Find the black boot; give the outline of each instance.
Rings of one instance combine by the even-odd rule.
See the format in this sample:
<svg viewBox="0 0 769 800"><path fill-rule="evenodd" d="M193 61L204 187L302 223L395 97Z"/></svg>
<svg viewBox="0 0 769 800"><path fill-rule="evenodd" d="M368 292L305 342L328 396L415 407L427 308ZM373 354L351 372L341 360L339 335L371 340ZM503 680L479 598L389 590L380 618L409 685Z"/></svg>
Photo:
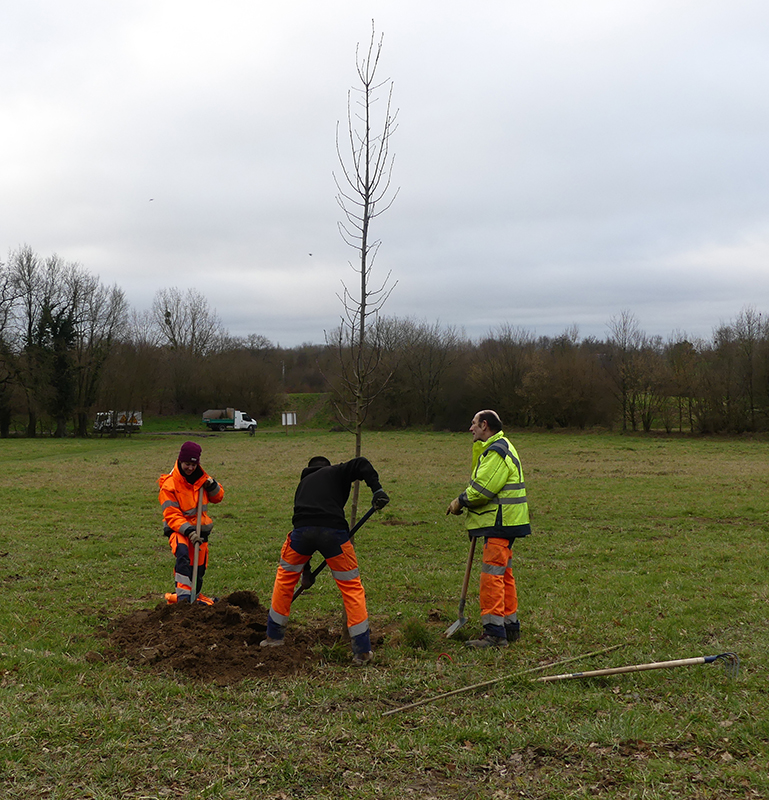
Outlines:
<svg viewBox="0 0 769 800"><path fill-rule="evenodd" d="M519 620L514 622L505 622L505 628L506 638L508 642L517 642L520 638L520 624Z"/></svg>
<svg viewBox="0 0 769 800"><path fill-rule="evenodd" d="M479 639L465 641L465 646L473 648L498 648L507 647L508 645L507 639L503 637L496 637L485 632Z"/></svg>

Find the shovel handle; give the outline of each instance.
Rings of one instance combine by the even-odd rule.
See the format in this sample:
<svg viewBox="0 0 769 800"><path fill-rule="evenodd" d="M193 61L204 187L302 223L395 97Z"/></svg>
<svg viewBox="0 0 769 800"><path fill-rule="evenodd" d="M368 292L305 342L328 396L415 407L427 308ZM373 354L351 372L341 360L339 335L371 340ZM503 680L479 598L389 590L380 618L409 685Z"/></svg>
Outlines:
<svg viewBox="0 0 769 800"><path fill-rule="evenodd" d="M464 616L464 609L469 585L469 581L473 564L477 538L472 537L462 588L459 604L457 621L453 623L445 632L445 636L450 637L468 621Z"/></svg>
<svg viewBox="0 0 769 800"><path fill-rule="evenodd" d="M358 530L372 515L377 509L373 504L350 531L350 537L353 537Z"/></svg>
<svg viewBox="0 0 769 800"><path fill-rule="evenodd" d="M197 582L200 544L198 540L194 546L192 578L190 598L190 603L194 604L197 598ZM196 529L196 534L199 539L201 530L202 520L203 494L203 485L200 486L197 508Z"/></svg>
<svg viewBox="0 0 769 800"><path fill-rule="evenodd" d="M469 583L473 564L477 538L473 537L471 541L470 549L463 582L462 591L460 599L460 616L465 604L468 591Z"/></svg>
<svg viewBox="0 0 769 800"><path fill-rule="evenodd" d="M309 588L314 583L317 576L325 567L327 562L324 559L311 573L312 582L306 587L301 585L296 588L292 597L292 602L303 592L305 588ZM349 533L351 539L358 530L372 515L377 509L373 504L368 510L354 526Z"/></svg>

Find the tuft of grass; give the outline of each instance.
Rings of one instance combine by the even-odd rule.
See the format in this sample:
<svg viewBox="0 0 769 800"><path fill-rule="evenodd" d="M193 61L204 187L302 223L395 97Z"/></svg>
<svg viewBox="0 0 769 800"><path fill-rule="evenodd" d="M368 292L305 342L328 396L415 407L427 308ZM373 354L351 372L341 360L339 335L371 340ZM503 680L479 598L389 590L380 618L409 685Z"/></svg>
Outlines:
<svg viewBox="0 0 769 800"><path fill-rule="evenodd" d="M329 645L324 644L318 646L317 650L328 663L335 664L349 664L351 656L349 644L341 641L336 641Z"/></svg>
<svg viewBox="0 0 769 800"><path fill-rule="evenodd" d="M421 620L412 618L405 621L402 627L402 639L405 646L415 650L428 650L432 648L436 641L435 633Z"/></svg>

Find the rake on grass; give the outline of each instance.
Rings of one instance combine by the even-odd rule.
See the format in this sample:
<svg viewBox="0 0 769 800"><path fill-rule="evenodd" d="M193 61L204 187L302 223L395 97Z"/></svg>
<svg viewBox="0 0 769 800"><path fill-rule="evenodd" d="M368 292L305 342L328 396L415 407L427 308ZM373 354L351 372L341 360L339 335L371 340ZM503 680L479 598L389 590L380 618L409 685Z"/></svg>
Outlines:
<svg viewBox="0 0 769 800"><path fill-rule="evenodd" d="M717 655L663 662L636 665L600 670L534 678L531 681L552 681L573 678L623 673L678 666L711 663L718 661L723 662L727 675L732 678L738 676L739 660L734 653L728 652ZM383 717L389 716L468 691L486 688L502 681L563 664L613 651L626 645L620 644L597 651L532 668L487 681L459 688L436 696L430 697L384 712Z"/></svg>
<svg viewBox="0 0 769 800"><path fill-rule="evenodd" d="M538 682L549 682L569 679L594 677L666 668L721 662L728 677L735 678L739 670L739 660L735 653L727 652L716 655L642 664L631 665L620 667L539 677L534 680Z"/></svg>
<svg viewBox="0 0 769 800"><path fill-rule="evenodd" d="M578 660L604 654L626 646L625 644L617 644L597 651L564 659L504 676L452 690L439 695L430 697L384 712L382 716L388 716L408 710L452 696L469 691L486 688L503 681L558 666Z"/></svg>

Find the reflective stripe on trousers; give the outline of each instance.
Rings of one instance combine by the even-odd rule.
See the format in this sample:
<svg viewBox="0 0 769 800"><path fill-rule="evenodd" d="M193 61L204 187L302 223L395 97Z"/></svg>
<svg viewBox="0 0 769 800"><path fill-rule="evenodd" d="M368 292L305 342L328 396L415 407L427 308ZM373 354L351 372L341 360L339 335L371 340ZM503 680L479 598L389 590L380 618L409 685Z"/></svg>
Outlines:
<svg viewBox="0 0 769 800"><path fill-rule="evenodd" d="M342 595L353 652L368 652L370 648L369 625L365 597L353 544L346 532L326 532L334 536L325 536L321 542L316 542L312 532L324 529L301 529L290 532L282 548L274 584L269 614L267 635L271 638L283 639L289 617L293 594L305 564L309 561L316 547L324 557ZM306 535L301 534L303 530L309 531Z"/></svg>
<svg viewBox="0 0 769 800"><path fill-rule="evenodd" d="M480 588L481 621L485 631L499 637L505 637L504 623L516 620L518 604L516 586L512 570L512 551L509 540L505 539L489 537L484 542Z"/></svg>

